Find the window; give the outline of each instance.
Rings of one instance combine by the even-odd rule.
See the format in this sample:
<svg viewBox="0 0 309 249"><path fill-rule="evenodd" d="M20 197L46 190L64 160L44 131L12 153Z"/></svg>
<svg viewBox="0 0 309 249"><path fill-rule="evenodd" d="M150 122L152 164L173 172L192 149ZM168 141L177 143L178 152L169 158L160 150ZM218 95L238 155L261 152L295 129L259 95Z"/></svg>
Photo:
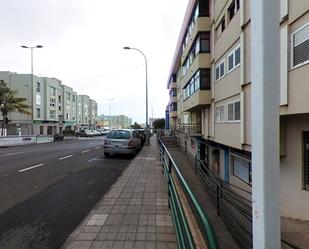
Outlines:
<svg viewBox="0 0 309 249"><path fill-rule="evenodd" d="M239 9L240 7L240 1L238 0L234 0L231 4L228 9L229 19L230 20L231 20Z"/></svg>
<svg viewBox="0 0 309 249"><path fill-rule="evenodd" d="M44 126L40 126L40 135L44 135Z"/></svg>
<svg viewBox="0 0 309 249"><path fill-rule="evenodd" d="M184 93L183 98L185 100L195 93L197 91L200 89L203 90L210 90L210 69L200 69L192 77L184 88L183 93Z"/></svg>
<svg viewBox="0 0 309 249"><path fill-rule="evenodd" d="M58 110L61 111L61 106L60 107L59 105Z"/></svg>
<svg viewBox="0 0 309 249"><path fill-rule="evenodd" d="M225 72L225 64L224 59L216 68L216 80L218 80L224 76Z"/></svg>
<svg viewBox="0 0 309 249"><path fill-rule="evenodd" d="M202 69L198 70L200 71L200 89L203 90L210 90L210 69Z"/></svg>
<svg viewBox="0 0 309 249"><path fill-rule="evenodd" d="M231 156L231 160L233 171L233 175L245 182L251 185L251 162L249 159L236 155L232 154Z"/></svg>
<svg viewBox="0 0 309 249"><path fill-rule="evenodd" d="M76 96L72 95L72 101L75 102L75 97Z"/></svg>
<svg viewBox="0 0 309 249"><path fill-rule="evenodd" d="M199 15L202 16L209 16L209 0L202 0L204 1L199 1Z"/></svg>
<svg viewBox="0 0 309 249"><path fill-rule="evenodd" d="M40 92L40 82L36 82L36 92Z"/></svg>
<svg viewBox="0 0 309 249"><path fill-rule="evenodd" d="M41 105L41 96L38 94L36 94L36 105Z"/></svg>
<svg viewBox="0 0 309 249"><path fill-rule="evenodd" d="M240 48L239 46L235 48L228 56L228 72L232 71L235 68L240 64Z"/></svg>
<svg viewBox="0 0 309 249"><path fill-rule="evenodd" d="M56 111L54 110L50 110L50 118L55 118L56 115Z"/></svg>
<svg viewBox="0 0 309 249"><path fill-rule="evenodd" d="M69 100L70 100L70 93L66 93L66 99Z"/></svg>
<svg viewBox="0 0 309 249"><path fill-rule="evenodd" d="M177 111L177 103L173 102L175 103L171 103L169 107L169 111L172 112L173 111Z"/></svg>
<svg viewBox="0 0 309 249"><path fill-rule="evenodd" d="M61 103L61 96L59 94L58 98L58 102Z"/></svg>
<svg viewBox="0 0 309 249"><path fill-rule="evenodd" d="M39 118L41 117L41 113L40 108L36 108L36 117Z"/></svg>
<svg viewBox="0 0 309 249"><path fill-rule="evenodd" d="M303 134L303 163L304 171L303 169L304 175L304 189L309 190L309 131L304 131Z"/></svg>
<svg viewBox="0 0 309 249"><path fill-rule="evenodd" d="M206 33L201 33L199 39L200 47L200 51L198 52L210 52L210 33L208 32Z"/></svg>
<svg viewBox="0 0 309 249"><path fill-rule="evenodd" d="M56 96L56 89L53 87L49 87L49 90L50 96Z"/></svg>
<svg viewBox="0 0 309 249"><path fill-rule="evenodd" d="M228 104L228 121L240 121L240 101L236 101L238 102L235 102Z"/></svg>
<svg viewBox="0 0 309 249"><path fill-rule="evenodd" d="M177 91L174 87L172 90L171 88L170 95L170 96L174 97L177 96Z"/></svg>
<svg viewBox="0 0 309 249"><path fill-rule="evenodd" d="M217 122L224 122L224 105L220 106L217 106L216 109L215 113L216 121Z"/></svg>
<svg viewBox="0 0 309 249"><path fill-rule="evenodd" d="M292 67L300 66L309 63L309 23L308 23L302 27L298 30L293 33L292 36Z"/></svg>
<svg viewBox="0 0 309 249"><path fill-rule="evenodd" d="M55 107L56 100L54 98L50 98L50 107Z"/></svg>

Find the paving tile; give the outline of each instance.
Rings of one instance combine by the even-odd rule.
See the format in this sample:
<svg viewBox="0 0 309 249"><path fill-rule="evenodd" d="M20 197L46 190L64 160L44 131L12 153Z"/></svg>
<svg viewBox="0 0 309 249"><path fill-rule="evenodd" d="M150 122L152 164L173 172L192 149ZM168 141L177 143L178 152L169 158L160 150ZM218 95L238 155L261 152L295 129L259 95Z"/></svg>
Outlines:
<svg viewBox="0 0 309 249"><path fill-rule="evenodd" d="M91 246L90 249L101 249L102 244L103 246L103 241L94 241Z"/></svg>

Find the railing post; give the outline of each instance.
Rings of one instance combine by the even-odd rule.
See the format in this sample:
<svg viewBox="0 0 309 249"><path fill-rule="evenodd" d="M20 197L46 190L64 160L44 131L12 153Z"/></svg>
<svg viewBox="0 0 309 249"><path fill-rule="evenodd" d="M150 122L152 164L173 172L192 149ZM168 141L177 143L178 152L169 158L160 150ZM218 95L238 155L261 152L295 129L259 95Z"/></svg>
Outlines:
<svg viewBox="0 0 309 249"><path fill-rule="evenodd" d="M221 216L220 215L220 189L218 184L217 186L216 197L216 201L217 215Z"/></svg>

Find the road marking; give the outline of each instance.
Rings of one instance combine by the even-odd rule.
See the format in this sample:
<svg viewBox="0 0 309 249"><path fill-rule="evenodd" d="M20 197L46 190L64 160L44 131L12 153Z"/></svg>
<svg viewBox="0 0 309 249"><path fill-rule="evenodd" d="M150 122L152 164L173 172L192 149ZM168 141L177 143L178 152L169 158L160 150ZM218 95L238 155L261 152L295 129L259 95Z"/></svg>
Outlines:
<svg viewBox="0 0 309 249"><path fill-rule="evenodd" d="M97 146L97 147L94 148L97 149L101 148L101 146Z"/></svg>
<svg viewBox="0 0 309 249"><path fill-rule="evenodd" d="M96 157L91 159L88 161L88 163L96 160L98 157Z"/></svg>
<svg viewBox="0 0 309 249"><path fill-rule="evenodd" d="M71 157L74 155L70 155L63 157L59 158L59 160L63 160Z"/></svg>
<svg viewBox="0 0 309 249"><path fill-rule="evenodd" d="M91 150L85 150L80 153L86 153L90 151Z"/></svg>
<svg viewBox="0 0 309 249"><path fill-rule="evenodd" d="M26 168L19 170L19 172L23 172L29 170L39 167L43 166L45 164L40 163L42 164L40 164Z"/></svg>
<svg viewBox="0 0 309 249"><path fill-rule="evenodd" d="M0 155L0 159L2 157L14 155L26 153L24 152L17 152L13 153L10 153L2 155Z"/></svg>

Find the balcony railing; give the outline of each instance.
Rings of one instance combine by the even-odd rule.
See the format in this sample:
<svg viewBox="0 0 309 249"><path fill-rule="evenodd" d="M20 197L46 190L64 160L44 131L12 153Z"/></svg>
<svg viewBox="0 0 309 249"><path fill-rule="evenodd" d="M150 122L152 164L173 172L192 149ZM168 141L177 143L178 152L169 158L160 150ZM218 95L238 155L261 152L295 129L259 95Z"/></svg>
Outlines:
<svg viewBox="0 0 309 249"><path fill-rule="evenodd" d="M176 133L185 134L201 134L202 128L201 130L201 125L199 124L179 124L178 126L177 124L175 131Z"/></svg>

